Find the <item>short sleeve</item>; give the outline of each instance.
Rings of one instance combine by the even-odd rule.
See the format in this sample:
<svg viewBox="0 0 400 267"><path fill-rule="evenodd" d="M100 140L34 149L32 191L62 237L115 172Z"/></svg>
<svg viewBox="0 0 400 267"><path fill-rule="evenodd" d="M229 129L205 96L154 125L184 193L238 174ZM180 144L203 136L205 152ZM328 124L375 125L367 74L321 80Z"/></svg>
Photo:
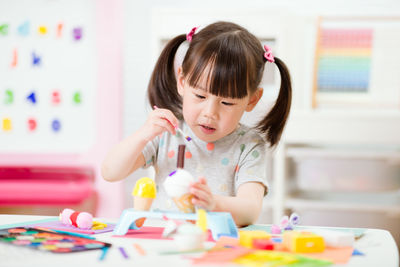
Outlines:
<svg viewBox="0 0 400 267"><path fill-rule="evenodd" d="M158 150L160 139L160 137L158 136L151 141L147 143L142 152L143 155L145 159L145 164L143 167L144 169L154 165L157 159Z"/></svg>
<svg viewBox="0 0 400 267"><path fill-rule="evenodd" d="M245 145L248 147L243 149L242 157L239 163L237 171L235 175L235 192L237 192L239 186L245 183L250 182L259 182L264 185L265 188L264 195L266 195L268 191L267 168L267 150L265 143L250 143Z"/></svg>

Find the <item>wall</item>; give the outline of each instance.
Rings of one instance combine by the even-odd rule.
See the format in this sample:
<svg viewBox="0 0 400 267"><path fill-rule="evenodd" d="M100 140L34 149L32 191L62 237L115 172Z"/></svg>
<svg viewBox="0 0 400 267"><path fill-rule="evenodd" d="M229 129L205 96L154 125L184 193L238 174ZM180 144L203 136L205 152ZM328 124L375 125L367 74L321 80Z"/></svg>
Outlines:
<svg viewBox="0 0 400 267"><path fill-rule="evenodd" d="M365 15L400 16L400 2L387 0L383 1L319 1L315 0L301 1L245 1L228 1L224 0L218 1L184 1L158 1L125 1L125 5L124 64L124 95L123 136L129 135L145 121L149 106L146 101L146 87L158 53L153 47L152 30L159 25L152 25L152 15L155 10L168 9L194 10L198 13L209 14L209 9L216 10L236 10L239 15L243 15L243 8L248 12L266 9L265 16L269 16L268 9L275 15L280 13L289 12L304 15ZM129 196L135 180L148 173L144 171L138 171L126 180L125 186L126 206L131 204ZM270 215L265 211L259 221L270 222ZM195 25L185 25L185 21L180 21L182 28L189 30ZM170 20L177 20L171 16ZM294 88L301 92L300 88Z"/></svg>

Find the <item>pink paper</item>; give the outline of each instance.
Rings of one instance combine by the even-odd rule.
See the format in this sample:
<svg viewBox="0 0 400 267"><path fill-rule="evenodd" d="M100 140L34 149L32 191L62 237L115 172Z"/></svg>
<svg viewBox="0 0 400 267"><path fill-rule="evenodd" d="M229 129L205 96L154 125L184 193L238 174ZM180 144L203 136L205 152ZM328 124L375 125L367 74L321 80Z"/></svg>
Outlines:
<svg viewBox="0 0 400 267"><path fill-rule="evenodd" d="M164 228L162 227L147 227L145 226L135 230L132 229L128 230L127 234L123 235L115 235L114 237L134 238L149 239L161 239L170 240L173 238L166 238L162 237L162 232L163 234ZM210 230L208 233L208 237L207 241L211 241L212 242L214 241L211 235L211 234Z"/></svg>
<svg viewBox="0 0 400 267"><path fill-rule="evenodd" d="M219 264L232 262L235 259L239 257L247 254L253 251L255 251L251 249L242 247L238 247L236 248L232 248L220 249L212 250L208 252L203 254L201 257L192 259L193 264Z"/></svg>

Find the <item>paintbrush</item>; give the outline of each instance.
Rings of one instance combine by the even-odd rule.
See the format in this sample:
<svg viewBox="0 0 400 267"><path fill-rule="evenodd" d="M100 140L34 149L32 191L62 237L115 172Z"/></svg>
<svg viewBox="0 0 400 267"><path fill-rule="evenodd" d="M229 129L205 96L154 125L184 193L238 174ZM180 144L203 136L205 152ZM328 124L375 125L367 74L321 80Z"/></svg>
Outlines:
<svg viewBox="0 0 400 267"><path fill-rule="evenodd" d="M191 141L192 139L192 138L184 133L178 126L174 126L175 125L171 123L168 119L164 118L166 120L173 126L176 131L178 131L181 135L185 136L184 137L187 141ZM156 106L154 106L154 109L160 109Z"/></svg>

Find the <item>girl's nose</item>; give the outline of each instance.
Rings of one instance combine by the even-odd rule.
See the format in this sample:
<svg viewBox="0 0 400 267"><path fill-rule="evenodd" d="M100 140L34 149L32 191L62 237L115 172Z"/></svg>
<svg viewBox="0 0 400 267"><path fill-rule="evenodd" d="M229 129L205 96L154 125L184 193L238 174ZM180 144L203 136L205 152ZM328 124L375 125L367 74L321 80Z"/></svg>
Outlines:
<svg viewBox="0 0 400 267"><path fill-rule="evenodd" d="M203 109L203 114L204 116L209 118L214 119L217 117L218 105L217 101L209 100L208 102L207 100Z"/></svg>

